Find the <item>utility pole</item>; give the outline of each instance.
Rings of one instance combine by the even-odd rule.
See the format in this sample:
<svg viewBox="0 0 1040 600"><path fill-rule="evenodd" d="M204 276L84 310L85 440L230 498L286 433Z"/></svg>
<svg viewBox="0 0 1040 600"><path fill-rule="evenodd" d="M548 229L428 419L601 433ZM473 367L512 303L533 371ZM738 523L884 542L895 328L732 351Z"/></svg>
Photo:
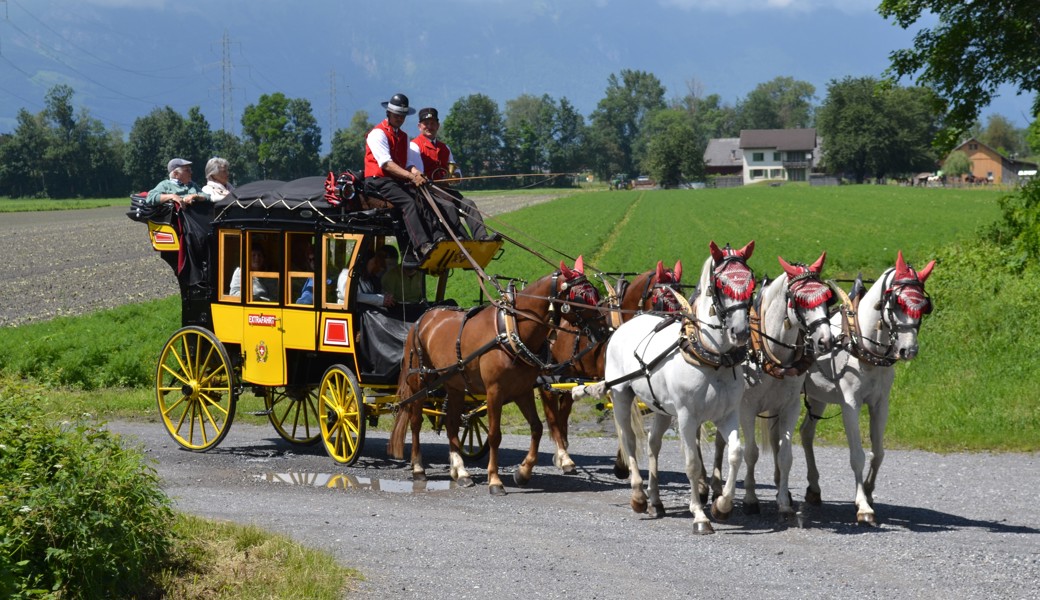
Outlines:
<svg viewBox="0 0 1040 600"><path fill-rule="evenodd" d="M232 86L231 79L230 38L226 29L223 34L222 45L222 103L221 126L223 131L229 132L229 125L233 126L234 119ZM230 133L234 133L233 129Z"/></svg>
<svg viewBox="0 0 1040 600"><path fill-rule="evenodd" d="M332 144L337 126L337 103L336 80L336 72L334 68L330 72L330 98L329 121L329 131L328 135L329 145L329 170L333 171L332 158Z"/></svg>

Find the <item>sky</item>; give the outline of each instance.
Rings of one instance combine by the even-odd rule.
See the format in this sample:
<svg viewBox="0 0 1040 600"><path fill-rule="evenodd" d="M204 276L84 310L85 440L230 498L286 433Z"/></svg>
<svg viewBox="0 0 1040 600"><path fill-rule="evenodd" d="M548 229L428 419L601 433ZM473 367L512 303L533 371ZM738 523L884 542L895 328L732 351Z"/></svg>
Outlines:
<svg viewBox="0 0 1040 600"><path fill-rule="evenodd" d="M442 0L438 2L343 0L0 0L0 133L13 131L18 110L41 111L47 89L62 82L75 89L74 104L105 124L128 133L136 119L167 105L185 116L190 107L199 106L212 127L239 133L242 110L264 94L279 93L309 100L327 148L330 130L346 127L357 110L366 110L372 122L382 117L380 103L399 91L409 96L413 107L435 106L445 115L455 101L477 92L491 97L504 111L506 102L523 94L566 99L587 118L604 95L609 76L628 68L652 73L664 84L668 100L695 91L701 95L718 94L726 104L735 105L758 85L781 76L811 83L816 89L816 105L825 98L828 83L848 77L880 76L888 65L889 52L912 45L914 31L905 31L876 14L877 0ZM1007 88L982 115L1000 114L1019 127L1028 126L1031 98Z"/></svg>

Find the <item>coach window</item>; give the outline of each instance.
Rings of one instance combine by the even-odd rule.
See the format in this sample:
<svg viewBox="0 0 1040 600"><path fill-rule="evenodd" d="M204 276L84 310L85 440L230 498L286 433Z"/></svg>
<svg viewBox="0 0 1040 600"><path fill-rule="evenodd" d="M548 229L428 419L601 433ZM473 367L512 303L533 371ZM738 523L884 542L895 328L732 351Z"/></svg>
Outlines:
<svg viewBox="0 0 1040 600"><path fill-rule="evenodd" d="M247 248L249 259L246 270L251 285L247 285L244 277L240 282L240 286L245 292L247 302L255 303L274 304L278 302L280 291L282 255L281 246L278 242L280 237L273 233L248 232L247 237Z"/></svg>
<svg viewBox="0 0 1040 600"><path fill-rule="evenodd" d="M220 282L220 299L234 301L239 299L238 294L231 295L232 280L233 276L241 266L241 236L238 230L222 230L219 236L219 251L221 259L219 265L218 281Z"/></svg>
<svg viewBox="0 0 1040 600"><path fill-rule="evenodd" d="M326 234L323 239L323 264L321 268L324 284L323 298L326 307L345 308L350 289L350 267L361 236L345 234Z"/></svg>
<svg viewBox="0 0 1040 600"><path fill-rule="evenodd" d="M289 291L288 304L303 306L314 306L314 276L316 268L316 257L314 243L314 235L307 233L291 233L286 236L286 247L289 254L287 277Z"/></svg>

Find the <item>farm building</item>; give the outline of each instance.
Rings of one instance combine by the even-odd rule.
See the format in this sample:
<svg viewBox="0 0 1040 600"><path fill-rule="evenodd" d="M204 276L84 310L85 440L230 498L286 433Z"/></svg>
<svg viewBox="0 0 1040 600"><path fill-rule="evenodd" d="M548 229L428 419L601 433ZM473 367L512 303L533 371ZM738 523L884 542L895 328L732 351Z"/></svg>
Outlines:
<svg viewBox="0 0 1040 600"><path fill-rule="evenodd" d="M1019 171L1035 171L1038 166L1034 163L1017 160L1003 156L995 149L973 138L969 138L950 153L960 151L968 156L972 164L971 180L978 182L985 182L997 184L1015 185L1019 183Z"/></svg>
<svg viewBox="0 0 1040 600"><path fill-rule="evenodd" d="M818 165L820 157L819 141L815 129L800 129L742 130L739 140L739 148L743 155L743 178L745 184L768 180L781 181L807 181L814 167Z"/></svg>

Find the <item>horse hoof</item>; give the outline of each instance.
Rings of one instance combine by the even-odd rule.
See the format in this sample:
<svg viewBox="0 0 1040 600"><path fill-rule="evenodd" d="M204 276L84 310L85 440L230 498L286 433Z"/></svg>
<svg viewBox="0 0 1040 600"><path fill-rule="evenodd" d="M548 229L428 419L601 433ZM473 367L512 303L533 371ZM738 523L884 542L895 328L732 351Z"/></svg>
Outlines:
<svg viewBox="0 0 1040 600"><path fill-rule="evenodd" d="M519 487L524 487L528 484L530 480L530 476L523 476L520 471L513 472L514 483Z"/></svg>
<svg viewBox="0 0 1040 600"><path fill-rule="evenodd" d="M573 475L577 474L577 469L575 463L569 463L560 467L563 474L568 475Z"/></svg>
<svg viewBox="0 0 1040 600"><path fill-rule="evenodd" d="M461 487L474 487L474 482L471 477L467 476L457 478L457 485Z"/></svg>
<svg viewBox="0 0 1040 600"><path fill-rule="evenodd" d="M427 481L427 476L425 472L413 472L412 477L413 481Z"/></svg>
<svg viewBox="0 0 1040 600"><path fill-rule="evenodd" d="M822 503L822 498L820 492L814 492L811 488L807 488L805 496L805 502L811 505L816 506L820 506Z"/></svg>
<svg viewBox="0 0 1040 600"><path fill-rule="evenodd" d="M656 519L661 518L665 516L665 509L662 503L658 503L653 505L649 507L648 511L649 517Z"/></svg>
<svg viewBox="0 0 1040 600"><path fill-rule="evenodd" d="M616 478L624 480L629 478L630 474L629 469L615 464L614 469L614 474Z"/></svg>
<svg viewBox="0 0 1040 600"><path fill-rule="evenodd" d="M712 503L710 511L713 518L719 522L723 522L728 520L731 514L731 511L724 512L718 509L718 503L719 505L718 499Z"/></svg>
<svg viewBox="0 0 1040 600"><path fill-rule="evenodd" d="M701 535L705 535L714 534L715 532L710 522L706 521L701 522L694 522L694 534Z"/></svg>
<svg viewBox="0 0 1040 600"><path fill-rule="evenodd" d="M489 491L490 495L495 496L501 496L508 495L502 484L498 484L496 485L489 485Z"/></svg>
<svg viewBox="0 0 1040 600"><path fill-rule="evenodd" d="M761 514L760 502L755 502L751 503L745 502L743 506L743 511L745 515L757 515Z"/></svg>
<svg viewBox="0 0 1040 600"><path fill-rule="evenodd" d="M876 527L875 516L873 513L861 513L863 512L857 514L857 523L862 526L872 527Z"/></svg>
<svg viewBox="0 0 1040 600"><path fill-rule="evenodd" d="M642 514L647 512L648 508L647 501L645 500L631 500L631 507L634 512L638 514Z"/></svg>

